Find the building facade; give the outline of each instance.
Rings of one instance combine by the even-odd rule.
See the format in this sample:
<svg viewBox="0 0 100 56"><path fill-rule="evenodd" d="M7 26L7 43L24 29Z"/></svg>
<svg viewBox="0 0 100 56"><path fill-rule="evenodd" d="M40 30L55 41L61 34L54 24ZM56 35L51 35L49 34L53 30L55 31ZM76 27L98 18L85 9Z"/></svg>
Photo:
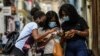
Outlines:
<svg viewBox="0 0 100 56"><path fill-rule="evenodd" d="M4 5L3 4L3 0L0 0L0 33L4 33L5 32L5 28L4 19L3 11L2 13L3 9L2 11Z"/></svg>
<svg viewBox="0 0 100 56"><path fill-rule="evenodd" d="M100 40L100 0L92 0L92 24L93 28L92 26L93 30L93 49L96 56L100 56L100 42L99 44Z"/></svg>

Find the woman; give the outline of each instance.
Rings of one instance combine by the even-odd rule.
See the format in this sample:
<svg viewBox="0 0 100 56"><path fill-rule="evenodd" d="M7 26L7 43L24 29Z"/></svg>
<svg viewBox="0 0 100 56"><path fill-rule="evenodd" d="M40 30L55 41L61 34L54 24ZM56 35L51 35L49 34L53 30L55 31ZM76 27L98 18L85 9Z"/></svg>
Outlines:
<svg viewBox="0 0 100 56"><path fill-rule="evenodd" d="M56 56L62 56L62 49L61 49L61 46L59 45L59 36L57 35L58 32L53 32L52 34L49 34L48 36L45 37L50 39L47 44L45 45L45 49L44 49L44 56L55 56L54 54L54 48L57 48L55 46L57 44L59 49L57 53L60 53L56 55ZM46 17L47 18L45 23L44 28L43 28L45 32L54 28L58 28L58 31L60 29L60 23L59 22L58 16L57 13L53 11L49 11L46 13ZM52 35L52 34L54 34ZM51 39L50 38L51 38ZM57 50L56 51L57 51ZM59 51L60 50L60 51Z"/></svg>
<svg viewBox="0 0 100 56"><path fill-rule="evenodd" d="M74 7L75 6L73 6L70 4L63 4L60 8L59 12L59 16L60 16L62 22L61 26L63 30L65 33L64 37L61 39L66 41L62 41L61 40L61 44L63 44L65 42L67 43L65 52L65 56L88 56L87 47L85 41L86 43L86 37L89 35L88 26L85 20L79 15Z"/></svg>
<svg viewBox="0 0 100 56"><path fill-rule="evenodd" d="M55 31L55 29L50 30L46 32L42 35L41 36L38 32L38 27L39 27L45 22L46 18L45 13L41 11L37 11L33 12L35 14L32 15L34 20L34 22L29 22L31 23L26 24L22 31L21 31L19 36L15 44L15 46L12 52L14 53L11 53L15 56L27 56L28 51L32 44L33 46L34 42L34 41L38 41L42 39L42 38ZM31 36L32 36L32 37L31 38Z"/></svg>

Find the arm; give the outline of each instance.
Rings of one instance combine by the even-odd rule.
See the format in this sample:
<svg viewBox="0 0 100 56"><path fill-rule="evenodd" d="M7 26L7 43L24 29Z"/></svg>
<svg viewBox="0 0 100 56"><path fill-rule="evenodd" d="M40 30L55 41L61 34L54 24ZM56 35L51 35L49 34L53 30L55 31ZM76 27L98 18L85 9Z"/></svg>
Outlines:
<svg viewBox="0 0 100 56"><path fill-rule="evenodd" d="M49 34L55 31L55 29L50 30L46 32L42 35L41 36L38 32L38 29L34 29L32 32L32 37L33 35L34 39L39 41L40 40L47 36Z"/></svg>
<svg viewBox="0 0 100 56"><path fill-rule="evenodd" d="M82 31L76 30L76 34L80 36L86 37L89 36L89 28L87 22L82 18L81 18L79 23L80 23L82 29L85 29Z"/></svg>
<svg viewBox="0 0 100 56"><path fill-rule="evenodd" d="M88 29L86 29L83 31L76 30L76 34L80 36L86 37L89 36L89 32Z"/></svg>
<svg viewBox="0 0 100 56"><path fill-rule="evenodd" d="M65 36L68 38L73 38L75 35L76 34L83 37L87 37L89 34L89 33L88 29L86 29L83 31L76 30L72 29L72 30L65 32Z"/></svg>

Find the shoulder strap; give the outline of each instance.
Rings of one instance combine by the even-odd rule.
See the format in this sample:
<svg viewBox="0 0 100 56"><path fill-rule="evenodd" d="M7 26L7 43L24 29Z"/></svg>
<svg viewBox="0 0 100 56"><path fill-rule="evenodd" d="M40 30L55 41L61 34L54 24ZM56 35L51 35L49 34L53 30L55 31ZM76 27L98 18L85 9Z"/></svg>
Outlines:
<svg viewBox="0 0 100 56"><path fill-rule="evenodd" d="M32 34L29 34L20 39L15 42L20 42L18 41L22 40L27 37L31 35Z"/></svg>

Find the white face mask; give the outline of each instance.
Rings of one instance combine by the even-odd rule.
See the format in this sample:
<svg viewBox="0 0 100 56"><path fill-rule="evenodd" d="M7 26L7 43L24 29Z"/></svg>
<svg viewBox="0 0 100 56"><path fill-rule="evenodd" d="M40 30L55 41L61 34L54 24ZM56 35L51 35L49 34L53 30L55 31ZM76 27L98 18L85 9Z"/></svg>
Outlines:
<svg viewBox="0 0 100 56"><path fill-rule="evenodd" d="M68 16L64 16L63 19L65 21L69 21L70 20Z"/></svg>
<svg viewBox="0 0 100 56"><path fill-rule="evenodd" d="M49 22L49 27L52 28L56 27L57 26L56 22Z"/></svg>
<svg viewBox="0 0 100 56"><path fill-rule="evenodd" d="M66 22L64 21L69 21L70 20L68 16L64 16L62 20L61 18L61 23Z"/></svg>

